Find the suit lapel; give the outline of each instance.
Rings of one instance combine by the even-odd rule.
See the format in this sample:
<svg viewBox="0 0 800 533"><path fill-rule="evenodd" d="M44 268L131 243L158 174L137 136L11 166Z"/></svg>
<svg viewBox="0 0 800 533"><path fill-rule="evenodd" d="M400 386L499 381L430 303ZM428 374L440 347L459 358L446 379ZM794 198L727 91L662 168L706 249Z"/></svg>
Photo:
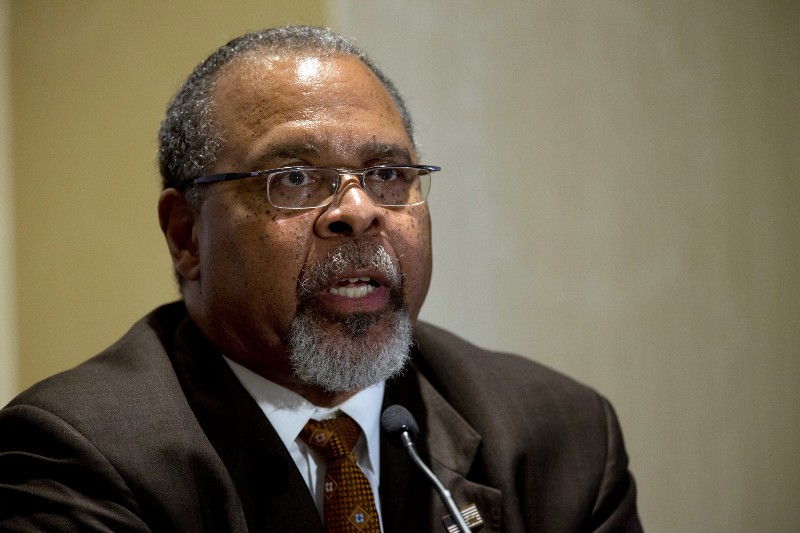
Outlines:
<svg viewBox="0 0 800 533"><path fill-rule="evenodd" d="M237 490L249 530L308 533L323 532L322 524L310 492L281 440L256 403L241 385L218 351L209 344L188 318L177 330L173 363L180 382L195 416L226 467ZM215 501L208 501L208 506L213 507ZM200 486L197 491L202 493L204 487Z"/></svg>
<svg viewBox="0 0 800 533"><path fill-rule="evenodd" d="M483 465L478 456L481 440L480 436L412 364L402 376L387 383L384 407L393 404L403 405L413 414L420 427L420 435L415 446L423 459L451 493L460 510L474 503L484 521L481 533L501 532L501 494L499 490L480 483ZM412 462L406 451L392 445L385 439L381 440L381 497L383 518L386 532L417 531L445 532L443 517L449 514L434 487Z"/></svg>
<svg viewBox="0 0 800 533"><path fill-rule="evenodd" d="M244 389L218 352L187 318L177 330L174 349L170 355L182 388L197 419L227 469L237 490L249 531L278 531L290 533L323 533L323 527L311 495L284 445L255 402ZM474 503L485 522L480 533L499 533L501 529L501 492L482 483L484 465L479 455L481 437L420 372L412 363L400 377L388 382L383 407L397 403L409 409L421 427L416 450L452 494L460 509ZM381 438L381 506L385 533L416 531L446 532L443 519L448 513L434 487L412 462L405 451ZM207 505L210 518L217 502L200 483L197 488L201 502Z"/></svg>

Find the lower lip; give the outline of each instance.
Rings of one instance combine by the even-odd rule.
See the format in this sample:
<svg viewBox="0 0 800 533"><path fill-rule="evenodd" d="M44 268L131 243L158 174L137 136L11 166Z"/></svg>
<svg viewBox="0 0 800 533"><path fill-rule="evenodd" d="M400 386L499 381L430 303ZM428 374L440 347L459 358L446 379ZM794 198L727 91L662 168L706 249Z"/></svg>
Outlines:
<svg viewBox="0 0 800 533"><path fill-rule="evenodd" d="M334 294L327 291L320 292L318 295L321 302L332 310L339 313L370 312L380 311L386 308L390 299L390 292L386 286L380 286L361 298L351 298Z"/></svg>

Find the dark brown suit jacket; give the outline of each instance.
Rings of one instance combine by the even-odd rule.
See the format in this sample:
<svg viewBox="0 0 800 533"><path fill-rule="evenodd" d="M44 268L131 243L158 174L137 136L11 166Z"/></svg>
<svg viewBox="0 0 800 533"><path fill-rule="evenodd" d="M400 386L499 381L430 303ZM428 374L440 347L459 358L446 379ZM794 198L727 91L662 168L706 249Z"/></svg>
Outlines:
<svg viewBox="0 0 800 533"><path fill-rule="evenodd" d="M81 365L30 388L0 412L0 531L142 531L225 532L260 531L322 533L323 528L309 492L273 428L213 347L186 316L182 302L156 309L107 351ZM618 424L610 405L593 391L535 363L514 356L487 352L432 326L418 324L412 364L401 377L388 381L384 403L405 405L421 425L418 449L461 506L475 503L485 522L481 532L639 531L634 489ZM434 490L401 450L381 439L381 502L386 532L442 532L445 509Z"/></svg>

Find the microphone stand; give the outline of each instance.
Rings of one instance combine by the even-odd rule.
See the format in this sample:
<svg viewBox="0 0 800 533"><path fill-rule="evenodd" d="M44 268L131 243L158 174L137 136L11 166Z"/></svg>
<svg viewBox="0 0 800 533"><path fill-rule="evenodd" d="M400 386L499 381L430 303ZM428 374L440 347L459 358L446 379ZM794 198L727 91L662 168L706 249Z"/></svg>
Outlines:
<svg viewBox="0 0 800 533"><path fill-rule="evenodd" d="M454 521L457 525L461 533L471 533L470 529L456 505L450 493L421 459L416 451L414 443L408 431L403 430L400 434L401 442L408 452L413 461L425 474L433 484L444 502Z"/></svg>

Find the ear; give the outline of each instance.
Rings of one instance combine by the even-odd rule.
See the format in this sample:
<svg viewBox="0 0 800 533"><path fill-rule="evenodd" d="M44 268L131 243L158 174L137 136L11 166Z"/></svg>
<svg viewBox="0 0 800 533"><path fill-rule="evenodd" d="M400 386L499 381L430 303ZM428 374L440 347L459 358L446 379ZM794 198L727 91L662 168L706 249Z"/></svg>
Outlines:
<svg viewBox="0 0 800 533"><path fill-rule="evenodd" d="M160 226L165 236L175 269L185 280L196 280L200 278L199 257L199 250L197 234L197 226L199 219L199 213L187 203L183 195L174 188L167 188L160 194L158 205L158 211Z"/></svg>

